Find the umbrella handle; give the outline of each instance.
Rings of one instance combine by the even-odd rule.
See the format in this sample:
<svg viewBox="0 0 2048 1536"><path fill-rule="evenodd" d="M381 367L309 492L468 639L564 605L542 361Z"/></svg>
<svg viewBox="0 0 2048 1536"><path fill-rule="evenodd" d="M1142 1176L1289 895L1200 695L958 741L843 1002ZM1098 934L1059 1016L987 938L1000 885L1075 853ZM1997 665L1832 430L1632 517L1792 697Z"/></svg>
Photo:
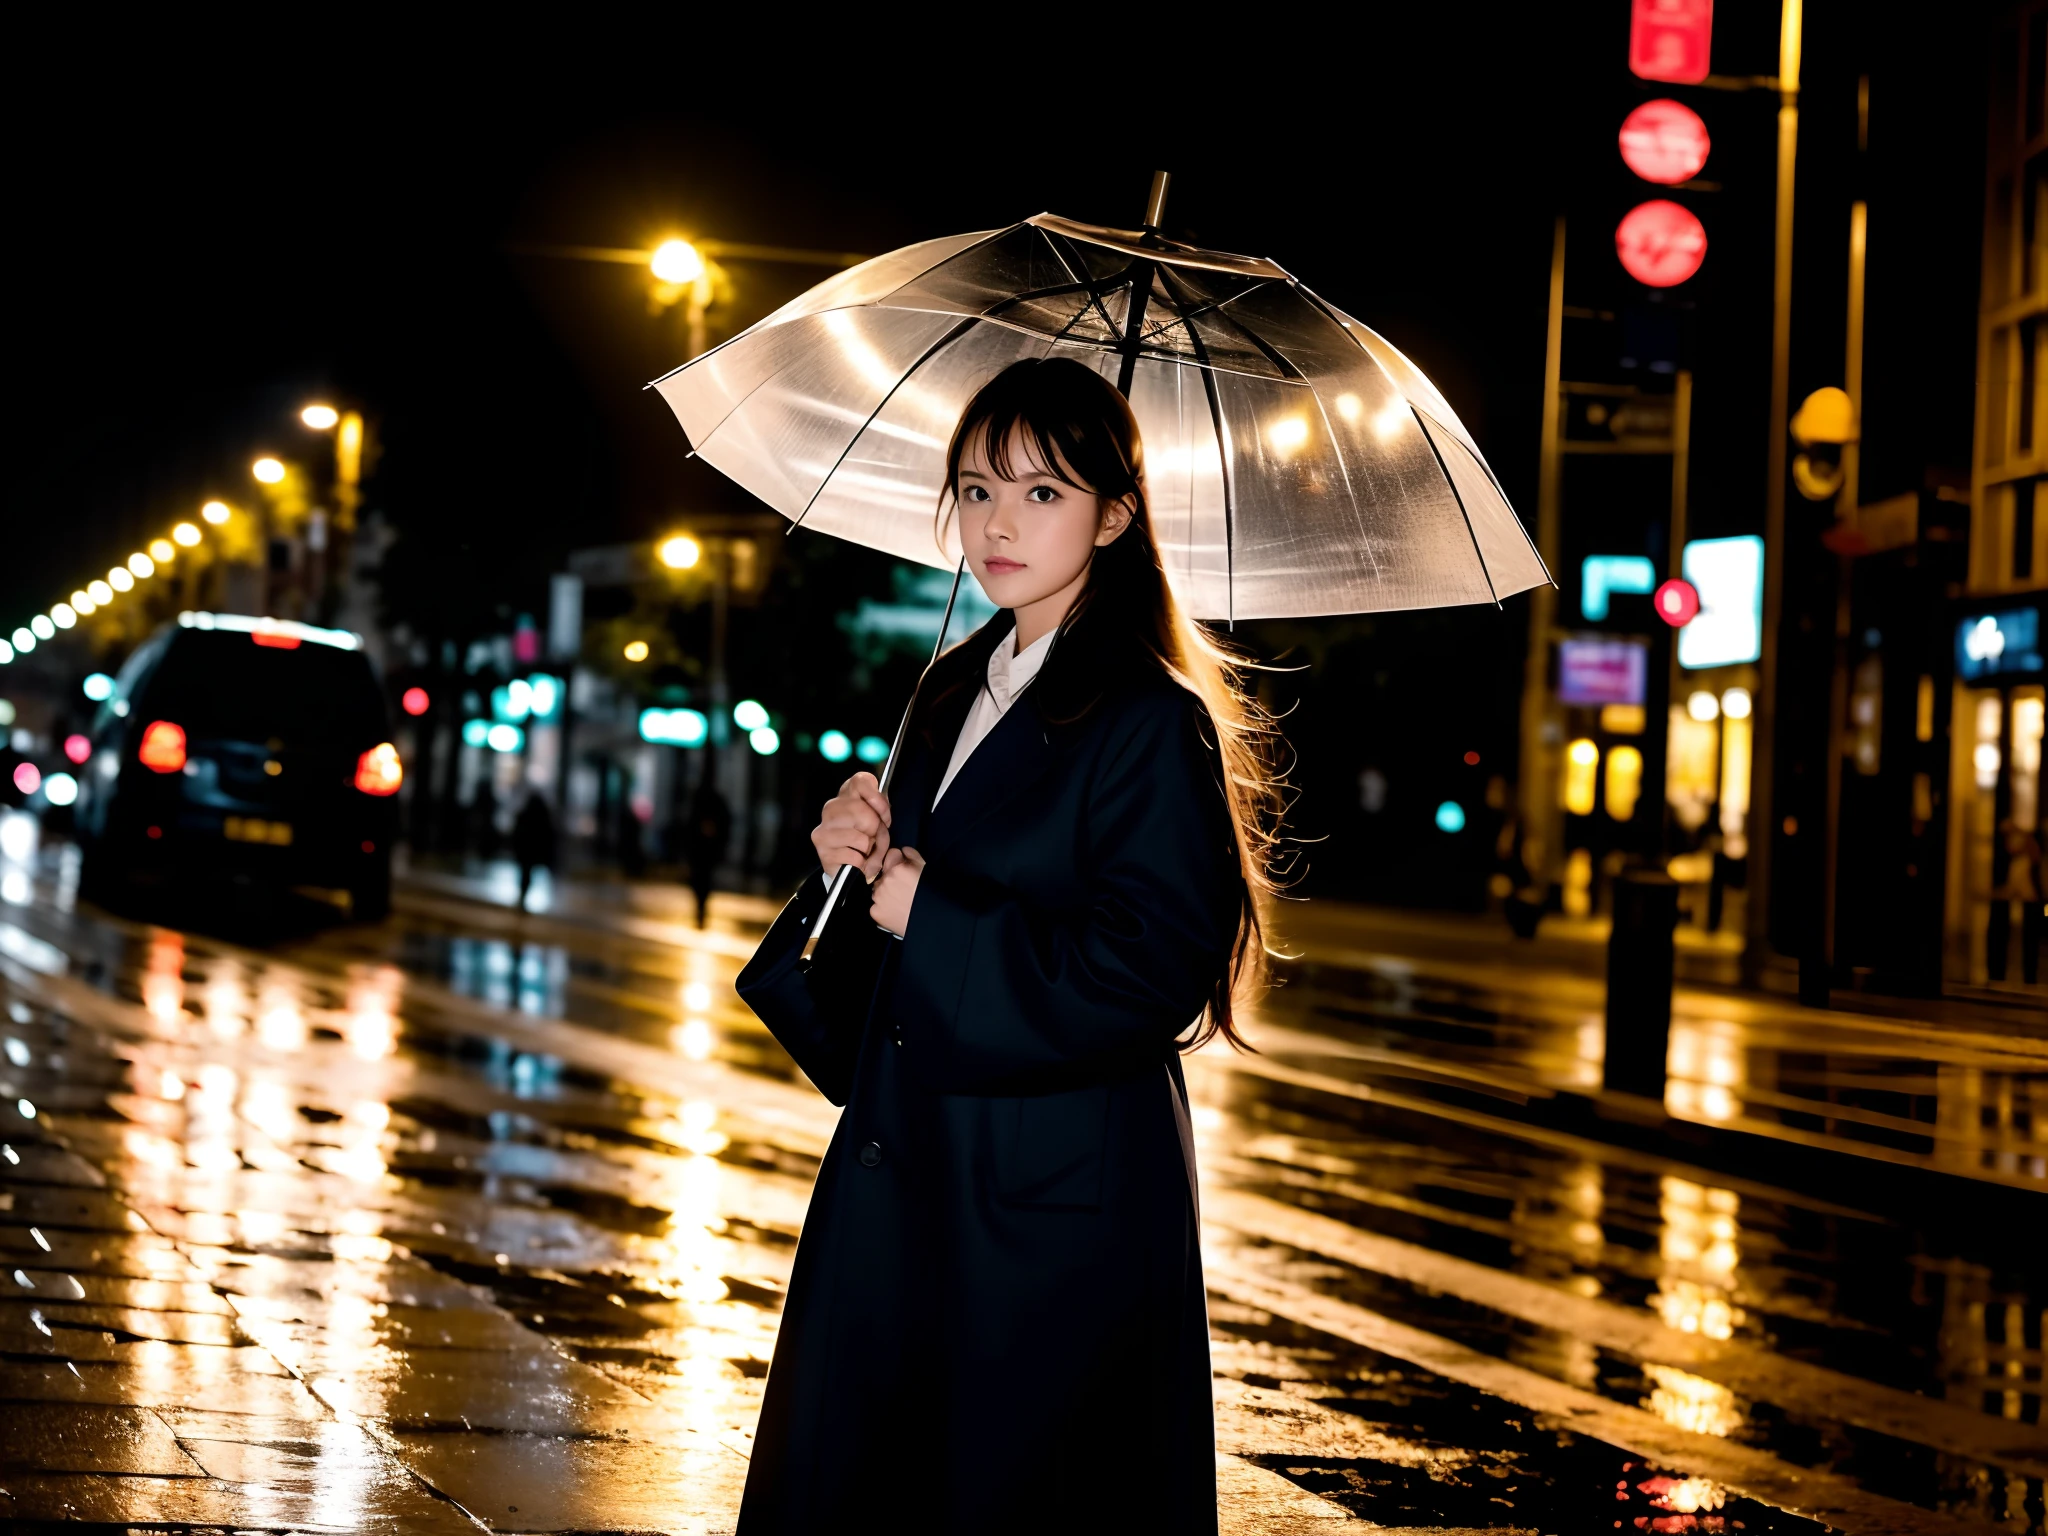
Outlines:
<svg viewBox="0 0 2048 1536"><path fill-rule="evenodd" d="M812 960L850 877L858 869L857 864L843 864L830 883L824 905L802 951L801 962L807 967ZM917 695L914 689L911 701L906 706L879 781L881 791L885 796L891 788ZM964 553L957 566L927 672L942 652L966 568Z"/></svg>

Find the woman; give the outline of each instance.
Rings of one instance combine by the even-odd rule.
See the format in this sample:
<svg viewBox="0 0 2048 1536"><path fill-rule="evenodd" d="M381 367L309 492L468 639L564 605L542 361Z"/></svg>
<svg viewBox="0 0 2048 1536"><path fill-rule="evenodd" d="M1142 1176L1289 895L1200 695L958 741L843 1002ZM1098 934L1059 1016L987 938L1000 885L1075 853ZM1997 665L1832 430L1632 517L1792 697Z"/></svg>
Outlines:
<svg viewBox="0 0 2048 1536"><path fill-rule="evenodd" d="M1012 365L968 404L947 452L947 490L969 564L1001 613L933 665L920 686L891 794L859 773L827 805L813 837L823 868L786 907L737 986L822 1091L845 1108L813 1193L766 1392L739 1526L743 1536L834 1530L1212 1532L1216 1527L1211 1390L1189 1114L1177 1053L1220 1033L1236 1043L1231 996L1263 954L1253 894L1264 888L1275 797L1262 728L1236 689L1230 660L1176 610L1148 521L1139 430L1121 395L1080 363L1053 359ZM840 913L805 970L800 954L831 877L846 862L861 866L869 911Z"/></svg>

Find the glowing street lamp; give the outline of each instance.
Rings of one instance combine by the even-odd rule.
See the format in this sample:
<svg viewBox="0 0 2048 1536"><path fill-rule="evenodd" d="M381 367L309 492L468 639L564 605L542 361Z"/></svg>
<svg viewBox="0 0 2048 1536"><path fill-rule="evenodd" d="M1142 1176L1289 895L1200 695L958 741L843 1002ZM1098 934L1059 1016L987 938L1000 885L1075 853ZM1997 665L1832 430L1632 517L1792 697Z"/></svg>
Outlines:
<svg viewBox="0 0 2048 1536"><path fill-rule="evenodd" d="M160 565L170 563L176 557L176 548L169 539L157 538L148 545L148 552L153 560Z"/></svg>
<svg viewBox="0 0 2048 1536"><path fill-rule="evenodd" d="M201 516L207 523L218 526L225 523L230 515L230 508L222 501L214 500L206 503L201 510Z"/></svg>
<svg viewBox="0 0 2048 1536"><path fill-rule="evenodd" d="M702 545L689 535L675 535L666 540L659 546L658 555L664 565L671 570L681 570L693 568L698 564L702 554Z"/></svg>
<svg viewBox="0 0 2048 1536"><path fill-rule="evenodd" d="M106 579L114 591L124 593L132 590L135 584L135 578L127 568L120 566L110 568Z"/></svg>
<svg viewBox="0 0 2048 1536"><path fill-rule="evenodd" d="M703 257L694 245L683 239L672 239L662 243L654 252L650 264L653 275L662 282L677 285L693 284L706 275L706 265Z"/></svg>
<svg viewBox="0 0 2048 1536"><path fill-rule="evenodd" d="M307 428L318 431L330 430L337 425L340 419L339 411L327 404L316 403L307 405L300 413L300 419Z"/></svg>
<svg viewBox="0 0 2048 1536"><path fill-rule="evenodd" d="M147 553L135 552L128 558L127 567L134 577L146 579L154 575L156 568L155 563Z"/></svg>
<svg viewBox="0 0 2048 1536"><path fill-rule="evenodd" d="M172 540L178 545L189 547L197 546L201 539L201 532L194 524L187 522L179 522L172 531Z"/></svg>
<svg viewBox="0 0 2048 1536"><path fill-rule="evenodd" d="M253 463L251 471L255 479L264 484L278 484L285 478L285 469L283 464L274 457L265 456L258 459Z"/></svg>
<svg viewBox="0 0 2048 1536"><path fill-rule="evenodd" d="M85 590L95 605L106 605L113 600L113 590L104 579L91 581Z"/></svg>

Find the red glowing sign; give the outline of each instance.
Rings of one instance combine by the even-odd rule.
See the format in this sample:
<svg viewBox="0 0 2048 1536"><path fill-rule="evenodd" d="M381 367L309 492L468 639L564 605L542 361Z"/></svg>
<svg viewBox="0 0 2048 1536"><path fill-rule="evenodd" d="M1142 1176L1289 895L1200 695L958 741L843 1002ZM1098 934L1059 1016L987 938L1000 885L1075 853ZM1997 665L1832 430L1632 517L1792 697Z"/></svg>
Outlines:
<svg viewBox="0 0 2048 1536"><path fill-rule="evenodd" d="M1675 202L1658 198L1635 207L1622 219L1615 232L1617 254L1625 270L1638 281L1653 287L1671 287L1690 279L1700 268L1708 245L1705 229L1695 215Z"/></svg>
<svg viewBox="0 0 2048 1536"><path fill-rule="evenodd" d="M81 765L91 756L92 748L90 740L82 734L71 734L64 740L63 749L66 758L75 765Z"/></svg>
<svg viewBox="0 0 2048 1536"><path fill-rule="evenodd" d="M1698 615L1701 605L1699 593L1689 582L1679 578L1673 578L1663 583L1654 594L1653 603L1657 616L1672 628L1681 628Z"/></svg>
<svg viewBox="0 0 2048 1536"><path fill-rule="evenodd" d="M1640 78L1675 83L1698 83L1709 74L1712 24L1712 0L1633 0L1629 55L1630 70Z"/></svg>
<svg viewBox="0 0 2048 1536"><path fill-rule="evenodd" d="M401 698L401 707L407 715L416 717L425 713L430 706L430 699L426 690L416 685L405 690Z"/></svg>
<svg viewBox="0 0 2048 1536"><path fill-rule="evenodd" d="M1664 98L1641 103L1625 118L1619 133L1620 154L1630 170L1645 180L1671 186L1689 180L1704 167L1712 144L1704 120L1683 104Z"/></svg>

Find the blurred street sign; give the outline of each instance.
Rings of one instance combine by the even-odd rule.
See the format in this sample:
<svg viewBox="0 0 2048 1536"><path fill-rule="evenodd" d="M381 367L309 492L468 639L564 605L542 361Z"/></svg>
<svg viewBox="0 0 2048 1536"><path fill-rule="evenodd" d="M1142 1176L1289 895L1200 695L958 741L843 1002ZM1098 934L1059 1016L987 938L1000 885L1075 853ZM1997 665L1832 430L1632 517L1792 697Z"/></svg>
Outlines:
<svg viewBox="0 0 2048 1536"><path fill-rule="evenodd" d="M1558 702L1589 706L1642 705L1646 695L1647 673L1647 646L1640 641L1576 638L1559 642Z"/></svg>
<svg viewBox="0 0 2048 1536"><path fill-rule="evenodd" d="M1678 663L1683 668L1696 669L1754 662L1761 656L1764 543L1757 535L1692 541L1684 546L1681 571L1698 595L1699 614L1678 631Z"/></svg>

